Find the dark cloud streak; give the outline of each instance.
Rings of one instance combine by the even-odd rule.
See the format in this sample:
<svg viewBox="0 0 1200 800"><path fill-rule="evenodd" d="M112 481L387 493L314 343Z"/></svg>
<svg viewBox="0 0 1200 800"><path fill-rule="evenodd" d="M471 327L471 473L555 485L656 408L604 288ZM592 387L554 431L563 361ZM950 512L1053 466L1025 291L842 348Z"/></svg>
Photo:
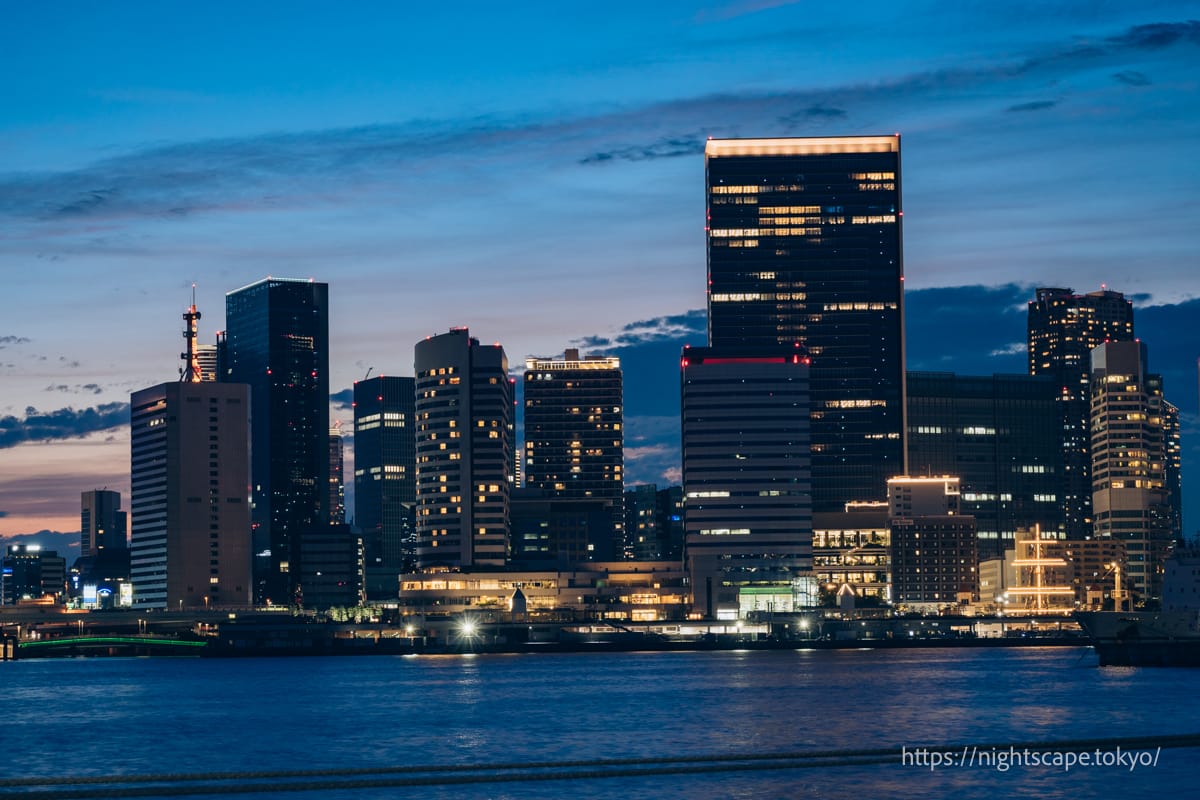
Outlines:
<svg viewBox="0 0 1200 800"><path fill-rule="evenodd" d="M128 403L108 403L85 409L64 408L49 412L39 412L35 407L27 407L23 419L11 415L0 417L0 449L13 447L24 442L45 441L80 438L92 433L117 428L129 424L130 407Z"/></svg>

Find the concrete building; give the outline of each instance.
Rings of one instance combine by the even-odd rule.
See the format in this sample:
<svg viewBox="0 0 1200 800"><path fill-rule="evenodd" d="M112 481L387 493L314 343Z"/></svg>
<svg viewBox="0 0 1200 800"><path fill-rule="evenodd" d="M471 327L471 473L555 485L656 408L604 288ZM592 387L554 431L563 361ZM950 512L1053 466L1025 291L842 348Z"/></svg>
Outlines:
<svg viewBox="0 0 1200 800"><path fill-rule="evenodd" d="M1125 545L1128 576L1139 593L1146 598L1158 598L1161 594L1163 562L1176 542L1171 496L1167 486L1169 439L1166 408L1161 377L1148 372L1147 348L1142 342L1113 342L1100 345L1092 351L1091 439L1094 528L1096 539L1120 539Z"/></svg>
<svg viewBox="0 0 1200 800"><path fill-rule="evenodd" d="M510 543L511 561L520 563L547 562L554 564L594 561L612 562L618 558L614 550L611 499L595 498L560 498L550 491L533 488L513 489L510 501Z"/></svg>
<svg viewBox="0 0 1200 800"><path fill-rule="evenodd" d="M172 610L213 607L245 607L251 603L251 523L248 492L250 481L250 445L249 388L241 384L203 382L195 383L166 383L133 393L131 400L132 435L131 454L131 573L135 608Z"/></svg>
<svg viewBox="0 0 1200 800"><path fill-rule="evenodd" d="M611 561L624 544L623 481L623 456L624 448L622 374L618 357L581 356L578 349L567 349L561 358L528 358L524 375L524 453L523 486L542 490L562 499L603 500L608 504L611 516L611 534L606 542L595 541L592 553L596 560Z"/></svg>
<svg viewBox="0 0 1200 800"><path fill-rule="evenodd" d="M812 572L812 519L809 426L809 363L799 346L753 348L685 348L681 359L682 453L686 566L691 578L695 611L707 618L734 618L741 610L739 595L743 588L791 591L796 581Z"/></svg>
<svg viewBox="0 0 1200 800"><path fill-rule="evenodd" d="M631 487L625 491L625 557L630 560L647 561L678 561L682 559L684 540L684 508L682 486L674 486L660 489L654 484L644 484Z"/></svg>
<svg viewBox="0 0 1200 800"><path fill-rule="evenodd" d="M890 533L887 506L881 502L848 504L847 510L839 513L819 512L813 514L813 571L825 605L830 605L845 586L853 594L856 604L883 605L891 600Z"/></svg>
<svg viewBox="0 0 1200 800"><path fill-rule="evenodd" d="M60 603L66 591L66 561L55 551L41 549L39 545L11 544L6 547L6 554L0 564L0 604L8 606L29 602L42 601Z"/></svg>
<svg viewBox="0 0 1200 800"><path fill-rule="evenodd" d="M510 478L512 466L513 396L504 349L498 345L481 345L464 327L417 342L415 349L416 392L417 530L417 567L503 566L508 557Z"/></svg>
<svg viewBox="0 0 1200 800"><path fill-rule="evenodd" d="M968 604L978 598L978 550L974 518L960 513L960 486L957 477L916 478L904 476L888 480L889 516L893 602L897 605L914 610L935 612L944 608Z"/></svg>

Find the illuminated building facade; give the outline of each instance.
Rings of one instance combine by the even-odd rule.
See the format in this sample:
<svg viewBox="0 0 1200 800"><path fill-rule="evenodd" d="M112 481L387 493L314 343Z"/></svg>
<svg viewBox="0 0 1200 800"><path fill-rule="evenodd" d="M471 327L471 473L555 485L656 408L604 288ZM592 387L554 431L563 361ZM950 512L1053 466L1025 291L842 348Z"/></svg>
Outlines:
<svg viewBox="0 0 1200 800"><path fill-rule="evenodd" d="M844 512L818 512L813 514L813 571L818 585L827 600L835 597L848 586L858 600L883 605L890 599L890 535L886 504L879 502L849 504Z"/></svg>
<svg viewBox="0 0 1200 800"><path fill-rule="evenodd" d="M684 512L683 491L681 485L660 489L654 484L632 486L624 493L625 517L626 558L641 561L678 561L682 559L684 539Z"/></svg>
<svg viewBox="0 0 1200 800"><path fill-rule="evenodd" d="M1140 342L1114 342L1100 345L1092 351L1091 439L1094 529L1096 539L1119 539L1125 543L1127 576L1135 589L1145 598L1160 597L1163 563L1177 539L1167 484L1168 434L1161 376L1149 373L1146 346Z"/></svg>
<svg viewBox="0 0 1200 800"><path fill-rule="evenodd" d="M394 597L397 590L397 576L415 566L416 545L415 522L416 488L415 431L415 381L412 377L379 376L354 382L354 448L355 524L364 536L366 583L368 597Z"/></svg>
<svg viewBox="0 0 1200 800"><path fill-rule="evenodd" d="M954 475L960 477L961 513L975 517L981 557L998 557L1013 546L1017 531L1038 526L1047 538L1062 538L1065 532L1061 493L1064 466L1059 415L1059 384L1053 376L1008 375L966 376L935 372L908 372L907 380L909 470L916 475Z"/></svg>
<svg viewBox="0 0 1200 800"><path fill-rule="evenodd" d="M811 417L813 510L839 512L846 502L881 498L886 478L904 472L904 347L899 135L800 139L709 140L706 146L708 294L709 344L714 347L757 347L800 342L811 358Z"/></svg>
<svg viewBox="0 0 1200 800"><path fill-rule="evenodd" d="M6 554L0 562L0 605L15 605L24 600L39 600L49 597L56 603L61 601L66 588L66 561L53 550L42 550L39 545L21 544L9 544L6 549Z"/></svg>
<svg viewBox="0 0 1200 800"><path fill-rule="evenodd" d="M957 477L920 478L901 476L888 480L889 528L893 602L915 610L932 611L969 603L978 598L978 552L974 517L960 513L960 485Z"/></svg>
<svg viewBox="0 0 1200 800"><path fill-rule="evenodd" d="M417 567L442 566L503 565L508 557L509 503L511 489L513 393L505 350L499 345L482 345L464 328L455 328L445 334L429 337L415 345L415 439L417 470Z"/></svg>
<svg viewBox="0 0 1200 800"><path fill-rule="evenodd" d="M795 580L812 569L812 508L809 429L809 367L798 345L753 348L684 348L681 368L682 452L686 568L691 576L694 610L708 618L726 618L739 614L741 590L790 590Z"/></svg>
<svg viewBox="0 0 1200 800"><path fill-rule="evenodd" d="M135 609L178 609L216 607L245 607L251 603L251 515L247 490L250 483L250 428L248 387L240 384L205 382L173 382L134 392L131 399L131 509L130 571Z"/></svg>
<svg viewBox="0 0 1200 800"><path fill-rule="evenodd" d="M567 349L562 358L528 358L524 375L524 486L547 492L558 499L604 500L610 508L610 531L607 542L593 542L592 560L613 561L624 538L623 487L623 396L622 375L619 358L600 356L581 357L578 349ZM588 553L575 560L587 560Z"/></svg>
<svg viewBox="0 0 1200 800"><path fill-rule="evenodd" d="M226 295L226 330L220 344L221 381L249 384L253 418L252 481L256 600L278 604L303 604L301 537L309 532L324 535L330 522L329 462L328 285L308 280L267 278Z"/></svg>
<svg viewBox="0 0 1200 800"><path fill-rule="evenodd" d="M330 525L338 525L345 523L344 449L343 438L339 423L335 423L329 430L329 485Z"/></svg>
<svg viewBox="0 0 1200 800"><path fill-rule="evenodd" d="M1028 306L1028 359L1030 375L1051 375L1058 385L1060 443L1064 456L1063 472L1056 492L1063 507L1065 532L1069 539L1085 538L1092 534L1091 443L1089 431L1091 370L1090 355L1092 349L1106 342L1124 342L1134 340L1134 320L1132 304L1119 292L1104 290L1080 295L1067 288L1039 288Z"/></svg>

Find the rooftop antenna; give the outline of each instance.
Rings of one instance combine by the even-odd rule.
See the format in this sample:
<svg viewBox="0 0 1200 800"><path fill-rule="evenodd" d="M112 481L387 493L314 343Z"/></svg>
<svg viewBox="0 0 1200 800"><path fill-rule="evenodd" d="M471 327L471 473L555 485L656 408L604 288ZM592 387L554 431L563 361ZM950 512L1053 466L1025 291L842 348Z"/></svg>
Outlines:
<svg viewBox="0 0 1200 800"><path fill-rule="evenodd" d="M372 367L369 367L365 375L364 376L364 381L369 378L370 375L373 369L373 365Z"/></svg>
<svg viewBox="0 0 1200 800"><path fill-rule="evenodd" d="M202 317L196 306L196 285L193 281L192 288L192 302L187 311L182 315L185 325L183 336L186 341L186 351L179 356L185 361L186 367L180 370L180 381L196 383L203 381L196 345L196 341L198 334L198 320Z"/></svg>

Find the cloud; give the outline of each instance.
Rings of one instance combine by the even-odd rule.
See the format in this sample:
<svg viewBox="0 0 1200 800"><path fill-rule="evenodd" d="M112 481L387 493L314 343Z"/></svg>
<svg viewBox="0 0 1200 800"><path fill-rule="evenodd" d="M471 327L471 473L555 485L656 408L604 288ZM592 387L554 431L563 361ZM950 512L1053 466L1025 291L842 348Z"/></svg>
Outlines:
<svg viewBox="0 0 1200 800"><path fill-rule="evenodd" d="M1014 355L1022 355L1027 353L1028 347L1026 342L1012 342L1002 347L991 350L988 356L995 357Z"/></svg>
<svg viewBox="0 0 1200 800"><path fill-rule="evenodd" d="M633 145L591 154L579 160L579 164L595 164L614 160L639 161L703 154L706 138L700 134L666 137L647 145Z"/></svg>
<svg viewBox="0 0 1200 800"><path fill-rule="evenodd" d="M330 395L331 404L335 407L341 409L349 409L353 407L353 389L347 388Z"/></svg>
<svg viewBox="0 0 1200 800"><path fill-rule="evenodd" d="M586 336L573 341L574 346L593 349L603 349L629 347L666 340L683 338L690 340L700 337L706 336L706 311L702 309L693 309L682 314L665 316L632 322L622 326L616 334Z"/></svg>
<svg viewBox="0 0 1200 800"><path fill-rule="evenodd" d="M1 510L0 511L0 518L6 517L8 516L8 512Z"/></svg>
<svg viewBox="0 0 1200 800"><path fill-rule="evenodd" d="M77 394L82 393L101 394L104 390L99 384L93 383L68 385L66 384L52 384L47 386L43 391L50 392L74 393Z"/></svg>
<svg viewBox="0 0 1200 800"><path fill-rule="evenodd" d="M1112 77L1117 81L1126 85L1138 87L1147 86L1151 84L1150 78L1144 73L1134 70L1126 70L1120 72L1114 73Z"/></svg>
<svg viewBox="0 0 1200 800"><path fill-rule="evenodd" d="M844 120L848 115L847 110L835 108L820 104L813 104L804 109L779 117L778 122L788 131L793 131L805 123L816 121Z"/></svg>
<svg viewBox="0 0 1200 800"><path fill-rule="evenodd" d="M3 537L6 544L15 544L38 545L44 550L54 551L62 555L69 556L72 549L77 549L81 547L81 532L63 532L44 529L35 533L21 534L13 534Z"/></svg>
<svg viewBox="0 0 1200 800"><path fill-rule="evenodd" d="M31 340L27 337L11 335L0 336L0 349L4 349L11 345L18 345L31 342Z"/></svg>
<svg viewBox="0 0 1200 800"><path fill-rule="evenodd" d="M1010 106L1005 110L1008 112L1025 112L1045 110L1055 107L1059 101L1053 101L1045 100L1043 101L1035 101L1018 104Z"/></svg>
<svg viewBox="0 0 1200 800"><path fill-rule="evenodd" d="M11 415L0 417L0 448L9 448L26 441L44 441L82 437L90 433L112 429L128 424L130 409L129 403L108 403L80 410L65 408L49 412L39 412L35 407L27 407L23 419Z"/></svg>

